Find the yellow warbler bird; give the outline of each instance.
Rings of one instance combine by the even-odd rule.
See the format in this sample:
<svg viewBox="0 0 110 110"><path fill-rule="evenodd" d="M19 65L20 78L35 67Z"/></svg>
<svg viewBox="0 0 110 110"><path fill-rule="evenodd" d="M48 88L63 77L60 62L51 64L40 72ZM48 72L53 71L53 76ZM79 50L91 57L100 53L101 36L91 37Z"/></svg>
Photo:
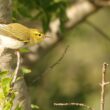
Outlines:
<svg viewBox="0 0 110 110"><path fill-rule="evenodd" d="M25 26L21 24L17 23L11 23L9 24L0 24L0 47L3 48L18 49L26 45L33 45L41 42L45 39L45 35L36 29L32 29Z"/></svg>

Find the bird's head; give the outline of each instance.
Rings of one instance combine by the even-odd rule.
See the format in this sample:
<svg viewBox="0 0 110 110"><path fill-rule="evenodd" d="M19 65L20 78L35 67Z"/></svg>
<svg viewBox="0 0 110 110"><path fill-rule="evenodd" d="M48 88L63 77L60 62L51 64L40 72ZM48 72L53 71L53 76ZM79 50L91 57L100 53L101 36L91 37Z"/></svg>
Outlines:
<svg viewBox="0 0 110 110"><path fill-rule="evenodd" d="M33 44L31 45L36 44L42 42L46 37L43 33L36 29L30 29L30 44Z"/></svg>

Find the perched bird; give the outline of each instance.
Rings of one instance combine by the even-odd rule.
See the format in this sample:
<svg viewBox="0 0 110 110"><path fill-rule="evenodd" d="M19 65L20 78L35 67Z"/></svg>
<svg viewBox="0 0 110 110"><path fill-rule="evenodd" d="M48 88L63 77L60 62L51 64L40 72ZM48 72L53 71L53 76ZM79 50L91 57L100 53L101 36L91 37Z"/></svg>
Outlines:
<svg viewBox="0 0 110 110"><path fill-rule="evenodd" d="M38 30L36 29L29 28L21 24L17 23L11 23L9 24L0 24L0 48L7 48L14 49L18 49L26 45L32 45L37 44L41 42L45 39L46 36Z"/></svg>

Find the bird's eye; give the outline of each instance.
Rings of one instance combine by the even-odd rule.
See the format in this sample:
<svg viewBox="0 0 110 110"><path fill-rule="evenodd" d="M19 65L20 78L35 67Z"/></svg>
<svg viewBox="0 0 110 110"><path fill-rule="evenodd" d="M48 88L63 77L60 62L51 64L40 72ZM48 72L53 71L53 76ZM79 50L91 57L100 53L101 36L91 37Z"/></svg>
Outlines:
<svg viewBox="0 0 110 110"><path fill-rule="evenodd" d="M40 36L41 36L41 34L37 34Z"/></svg>
<svg viewBox="0 0 110 110"><path fill-rule="evenodd" d="M35 36L39 36L40 38L41 34L39 33L35 33Z"/></svg>

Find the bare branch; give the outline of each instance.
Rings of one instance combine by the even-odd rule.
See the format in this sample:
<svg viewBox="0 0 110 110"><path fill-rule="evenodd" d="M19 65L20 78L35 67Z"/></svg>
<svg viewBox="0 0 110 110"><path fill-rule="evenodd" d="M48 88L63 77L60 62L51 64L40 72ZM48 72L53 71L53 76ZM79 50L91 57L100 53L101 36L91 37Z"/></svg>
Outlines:
<svg viewBox="0 0 110 110"><path fill-rule="evenodd" d="M20 52L18 51L16 51L17 59L17 63L16 68L14 72L12 83L13 86L14 84L15 83L17 78L20 65Z"/></svg>
<svg viewBox="0 0 110 110"><path fill-rule="evenodd" d="M110 37L105 33L97 26L93 23L87 20L85 22L92 27L99 33L107 40L110 41Z"/></svg>
<svg viewBox="0 0 110 110"><path fill-rule="evenodd" d="M104 63L102 69L102 81L100 85L101 85L101 93L100 106L100 110L104 110L105 100L105 90L106 84L107 86L110 82L106 82L106 78L105 77L108 65L107 63Z"/></svg>
<svg viewBox="0 0 110 110"><path fill-rule="evenodd" d="M59 65L59 61L60 63L61 61L64 57L69 47L69 45L65 48L64 52L60 58L48 68L52 68L50 69L54 68L58 63Z"/></svg>
<svg viewBox="0 0 110 110"><path fill-rule="evenodd" d="M54 106L77 106L84 107L90 110L95 110L89 106L82 103L54 103Z"/></svg>
<svg viewBox="0 0 110 110"><path fill-rule="evenodd" d="M60 63L66 54L69 47L69 45L67 45L63 53L59 59L54 63L47 68L44 72L40 73L40 76L39 76L35 79L31 82L34 83L40 79L41 79L42 75L43 76L51 70L58 64Z"/></svg>

